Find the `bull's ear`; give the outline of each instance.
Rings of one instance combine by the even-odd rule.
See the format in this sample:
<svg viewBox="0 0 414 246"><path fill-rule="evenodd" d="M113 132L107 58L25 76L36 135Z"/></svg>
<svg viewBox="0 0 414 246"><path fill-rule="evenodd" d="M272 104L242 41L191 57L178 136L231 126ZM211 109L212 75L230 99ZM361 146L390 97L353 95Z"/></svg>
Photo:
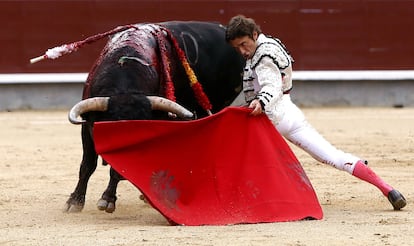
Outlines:
<svg viewBox="0 0 414 246"><path fill-rule="evenodd" d="M143 65L145 66L149 66L152 65L142 59L137 57L122 56L118 61L118 63L122 66L126 61L130 60L138 62Z"/></svg>

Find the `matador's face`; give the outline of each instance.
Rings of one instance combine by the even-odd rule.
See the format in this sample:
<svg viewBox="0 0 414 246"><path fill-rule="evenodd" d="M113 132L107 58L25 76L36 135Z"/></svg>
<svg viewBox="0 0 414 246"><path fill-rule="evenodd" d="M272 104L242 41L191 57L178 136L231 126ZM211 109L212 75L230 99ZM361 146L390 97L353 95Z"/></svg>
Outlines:
<svg viewBox="0 0 414 246"><path fill-rule="evenodd" d="M246 60L252 58L254 54L257 47L256 41L258 36L258 32L254 32L253 34L253 38L250 37L246 35L246 36L239 37L234 39L229 42L231 46L237 50Z"/></svg>

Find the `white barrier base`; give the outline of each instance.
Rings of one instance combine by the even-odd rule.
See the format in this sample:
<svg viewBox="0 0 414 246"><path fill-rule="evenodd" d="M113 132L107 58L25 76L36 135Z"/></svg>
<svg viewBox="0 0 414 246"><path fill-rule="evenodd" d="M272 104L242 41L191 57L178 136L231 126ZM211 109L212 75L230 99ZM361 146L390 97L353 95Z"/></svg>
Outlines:
<svg viewBox="0 0 414 246"><path fill-rule="evenodd" d="M312 71L293 71L293 80L308 81L306 80L314 81L316 80L321 81L334 80L332 81L343 80L414 80L414 70L352 70L348 71L342 70L329 71L325 70L316 70ZM81 83L85 82L88 74L86 73L23 73L21 74L0 74L0 84L19 84L42 83Z"/></svg>
<svg viewBox="0 0 414 246"><path fill-rule="evenodd" d="M344 106L413 107L414 103L414 70L406 70L396 71L295 71L293 75L294 85L292 92L292 99L300 106L309 107L330 106ZM30 109L68 109L81 99L82 95L83 85L87 78L87 73L33 73L29 74L0 74L0 111Z"/></svg>

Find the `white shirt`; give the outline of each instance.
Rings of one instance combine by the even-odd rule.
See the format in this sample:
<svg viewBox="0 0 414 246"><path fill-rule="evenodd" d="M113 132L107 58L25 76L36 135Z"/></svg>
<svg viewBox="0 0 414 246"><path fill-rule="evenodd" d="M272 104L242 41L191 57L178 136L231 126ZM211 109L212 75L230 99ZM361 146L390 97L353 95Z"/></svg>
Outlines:
<svg viewBox="0 0 414 246"><path fill-rule="evenodd" d="M292 87L292 62L293 60L279 40L260 34L256 42L257 46L256 50L252 58L247 60L244 71L243 82L243 91L245 95L246 102L249 102L257 98L264 104L266 114L273 120L279 120L274 118L275 114L281 116L279 111L282 110L282 105L279 105L282 98L283 94L288 92Z"/></svg>

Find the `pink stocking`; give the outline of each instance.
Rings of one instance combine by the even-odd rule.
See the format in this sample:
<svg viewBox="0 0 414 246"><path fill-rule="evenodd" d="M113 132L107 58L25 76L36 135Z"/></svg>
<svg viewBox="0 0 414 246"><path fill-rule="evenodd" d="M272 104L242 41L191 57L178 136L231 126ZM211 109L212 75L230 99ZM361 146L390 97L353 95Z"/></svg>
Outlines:
<svg viewBox="0 0 414 246"><path fill-rule="evenodd" d="M386 197L388 194L393 188L385 182L376 174L366 165L361 161L358 161L355 165L355 167L352 175L360 179L370 183L374 185L379 189Z"/></svg>

